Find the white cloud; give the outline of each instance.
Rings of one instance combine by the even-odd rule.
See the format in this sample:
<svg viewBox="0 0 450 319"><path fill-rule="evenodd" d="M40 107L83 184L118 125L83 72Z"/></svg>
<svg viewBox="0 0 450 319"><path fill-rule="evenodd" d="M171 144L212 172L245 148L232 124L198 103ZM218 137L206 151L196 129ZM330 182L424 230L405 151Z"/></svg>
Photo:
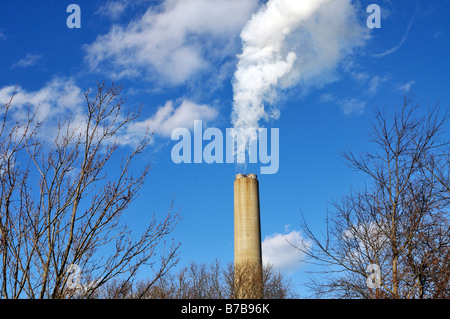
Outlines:
<svg viewBox="0 0 450 319"><path fill-rule="evenodd" d="M155 114L147 119L129 124L125 131L121 134L120 141L125 144L131 143L135 143L140 136L148 129L158 135L165 137L170 137L174 129L181 127L191 129L193 128L194 120L198 120L209 121L214 119L218 116L218 111L212 107L207 105L197 104L188 100L183 100L178 107L175 107L173 101L169 101L163 106L158 108Z"/></svg>
<svg viewBox="0 0 450 319"><path fill-rule="evenodd" d="M141 75L148 76L162 80L169 84L178 84L183 83L199 72L207 70L212 71L212 61L219 62L235 53L230 48L230 43L239 32L256 7L258 0L167 0L157 6L151 6L142 17L131 22L125 27L114 25L109 33L98 37L92 44L85 46L86 52L86 59L92 69L108 72L120 77L126 76L133 77Z"/></svg>
<svg viewBox="0 0 450 319"><path fill-rule="evenodd" d="M44 140L51 141L55 138L59 123L67 120L71 116L71 124L77 126L84 122L82 103L83 103L83 97L82 90L75 84L74 79L57 77L48 82L44 87L36 91L29 91L19 86L6 86L0 89L0 103L2 104L10 100L13 92L15 92L8 115L9 119L20 122L27 120L28 114L28 109L32 114L35 113L35 120L39 122L46 120L39 130L40 135Z"/></svg>
<svg viewBox="0 0 450 319"><path fill-rule="evenodd" d="M291 272L295 271L301 265L304 255L297 247L308 249L311 247L311 243L303 238L300 232L296 231L285 234L280 234L276 233L266 237L262 243L262 256L264 265L268 263L280 270Z"/></svg>
<svg viewBox="0 0 450 319"><path fill-rule="evenodd" d="M348 99L340 100L338 104L340 105L341 109L347 117L353 114L360 115L364 112L366 106L366 102L354 98L350 98Z"/></svg>
<svg viewBox="0 0 450 319"><path fill-rule="evenodd" d="M15 94L11 104L10 115L16 120L23 120L27 118L26 110L30 105L31 111L36 111L37 120L41 121L47 118L57 118L63 115L79 111L83 96L81 89L75 83L73 79L56 77L39 90L30 92L19 86L6 86L0 89L0 104L10 100L11 96L15 89Z"/></svg>
<svg viewBox="0 0 450 319"><path fill-rule="evenodd" d="M416 83L414 80L411 81L402 85L399 85L399 90L405 93L408 93L413 85Z"/></svg>
<svg viewBox="0 0 450 319"><path fill-rule="evenodd" d="M389 75L385 75L384 77L376 76L372 78L369 82L369 87L368 91L371 96L375 95L377 93L378 89L384 82L388 81L390 77Z"/></svg>
<svg viewBox="0 0 450 319"><path fill-rule="evenodd" d="M11 68L20 67L24 68L36 65L38 61L42 58L42 55L38 54L33 54L29 53L24 57L26 58L21 59L17 62L12 65Z"/></svg>
<svg viewBox="0 0 450 319"><path fill-rule="evenodd" d="M326 93L322 95L321 95L319 99L319 103L327 103L334 102L336 99L334 95L330 93Z"/></svg>
<svg viewBox="0 0 450 319"><path fill-rule="evenodd" d="M319 99L319 103L336 103L341 109L346 116L349 116L353 114L360 115L364 112L366 106L366 102L353 98L340 99L329 93L327 93L322 95Z"/></svg>
<svg viewBox="0 0 450 319"><path fill-rule="evenodd" d="M36 121L46 121L40 129L40 137L52 143L57 133L59 124L70 119L72 129L85 129L85 118L86 110L83 92L73 79L63 78L55 78L40 89L35 91L28 91L22 87L8 86L0 88L0 104L8 102L15 89L15 93L8 116L15 121L25 121L27 117L27 110L29 106L31 112L36 112ZM178 127L192 128L194 120L203 120L207 121L215 119L218 114L216 109L208 105L198 104L188 100L183 100L176 108L173 101L169 101L157 110L155 114L141 120L138 119L130 123L118 133L119 142L123 145L132 145L141 140L146 131L147 127L156 134L163 137L170 137L172 130Z"/></svg>
<svg viewBox="0 0 450 319"><path fill-rule="evenodd" d="M113 20L116 20L120 18L120 17L125 11L130 4L130 0L120 0L118 1L108 1L103 5L96 11L96 14L107 17Z"/></svg>

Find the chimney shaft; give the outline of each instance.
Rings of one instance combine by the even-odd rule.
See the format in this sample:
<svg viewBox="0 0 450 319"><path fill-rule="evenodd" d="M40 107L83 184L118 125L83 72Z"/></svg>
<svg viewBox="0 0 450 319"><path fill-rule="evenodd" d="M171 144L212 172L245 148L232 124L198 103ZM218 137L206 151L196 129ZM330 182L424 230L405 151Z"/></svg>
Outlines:
<svg viewBox="0 0 450 319"><path fill-rule="evenodd" d="M259 188L257 177L255 174L243 175L245 174L237 174L234 183L234 242L235 264L235 279L236 283L241 283L240 286L245 286L245 289L237 289L236 293L238 298L260 298L262 291L262 260L261 244L260 221ZM242 279L237 277L251 278L252 284L242 285ZM244 274L238 275L241 272L247 272Z"/></svg>

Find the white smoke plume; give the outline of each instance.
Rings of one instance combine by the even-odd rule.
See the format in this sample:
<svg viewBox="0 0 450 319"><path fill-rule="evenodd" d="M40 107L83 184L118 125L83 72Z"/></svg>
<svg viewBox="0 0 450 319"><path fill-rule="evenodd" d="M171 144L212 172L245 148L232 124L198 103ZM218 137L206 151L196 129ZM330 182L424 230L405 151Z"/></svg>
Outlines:
<svg viewBox="0 0 450 319"><path fill-rule="evenodd" d="M356 16L356 9L350 0L269 0L247 23L241 33L243 51L238 57L238 62L233 81L233 88L234 92L232 122L235 129L259 128L259 120L278 119L280 112L276 104L279 89L285 89L298 85L304 89L309 86L321 86L336 79L334 71L342 59L352 52L353 48L364 43L367 36L367 30Z"/></svg>

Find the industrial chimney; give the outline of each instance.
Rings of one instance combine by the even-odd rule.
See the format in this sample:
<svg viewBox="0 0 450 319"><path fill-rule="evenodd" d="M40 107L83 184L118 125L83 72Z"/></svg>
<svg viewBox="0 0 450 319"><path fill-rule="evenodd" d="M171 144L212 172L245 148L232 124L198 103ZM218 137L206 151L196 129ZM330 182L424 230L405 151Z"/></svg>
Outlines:
<svg viewBox="0 0 450 319"><path fill-rule="evenodd" d="M256 174L236 174L234 184L234 233L235 275L235 292L238 299L249 298L253 299L258 298L262 298L263 287L262 286L262 260L261 243L260 220L259 191L259 186Z"/></svg>

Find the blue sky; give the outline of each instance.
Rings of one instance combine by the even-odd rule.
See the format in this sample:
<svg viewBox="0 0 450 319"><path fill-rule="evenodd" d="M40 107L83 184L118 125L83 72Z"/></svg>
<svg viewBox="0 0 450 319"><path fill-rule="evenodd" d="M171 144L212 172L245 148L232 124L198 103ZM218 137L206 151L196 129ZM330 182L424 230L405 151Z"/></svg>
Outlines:
<svg viewBox="0 0 450 319"><path fill-rule="evenodd" d="M290 272L302 294L307 294L303 287L305 273L310 268L297 261L301 256L286 246L283 235L294 241L301 239L299 224L301 211L317 232L323 230L326 213L331 201L364 183L363 176L348 168L338 153L348 148L356 152L368 149L367 137L374 106L383 106L389 111L401 102L403 93L414 93L424 105L438 103L446 110L450 104L450 44L449 1L332 0L306 1L302 5L311 7L312 16L270 15L265 5L288 3L292 1L222 0L194 0L28 1L19 0L0 2L0 102L5 102L14 85L18 85L16 106L30 103L44 105L51 113L46 129L50 130L58 117L81 109L83 92L95 86L95 81L122 81L129 108L143 107L141 122L149 124L156 132L149 150L139 158L139 163L152 162L152 170L139 198L131 208L127 222L138 232L146 216L154 212L162 216L166 213L173 198L182 218L173 236L182 243L182 265L191 261L210 262L216 258L225 263L233 261L233 176L242 171L258 174L260 184L261 224L265 258ZM260 175L260 164L249 164L245 167L233 164L174 164L171 158L171 150L175 143L170 138L172 130L178 127L192 128L194 120L203 120L205 125L223 130L234 126L244 114L262 127L279 129L279 170L273 175ZM289 51L297 58L269 87L264 85L249 93L235 71L240 70L258 84L258 69L265 63L286 62ZM262 116L239 113L233 99L242 91L262 99ZM376 3L381 9L381 28L369 29L366 24L368 5ZM67 28L67 5L77 3L81 10L81 28ZM277 48L270 61L243 53L249 51L264 52ZM126 132L127 141L133 141L141 132L138 125ZM124 142L120 152L130 151L128 143ZM281 33L275 33L280 24L284 28Z"/></svg>

